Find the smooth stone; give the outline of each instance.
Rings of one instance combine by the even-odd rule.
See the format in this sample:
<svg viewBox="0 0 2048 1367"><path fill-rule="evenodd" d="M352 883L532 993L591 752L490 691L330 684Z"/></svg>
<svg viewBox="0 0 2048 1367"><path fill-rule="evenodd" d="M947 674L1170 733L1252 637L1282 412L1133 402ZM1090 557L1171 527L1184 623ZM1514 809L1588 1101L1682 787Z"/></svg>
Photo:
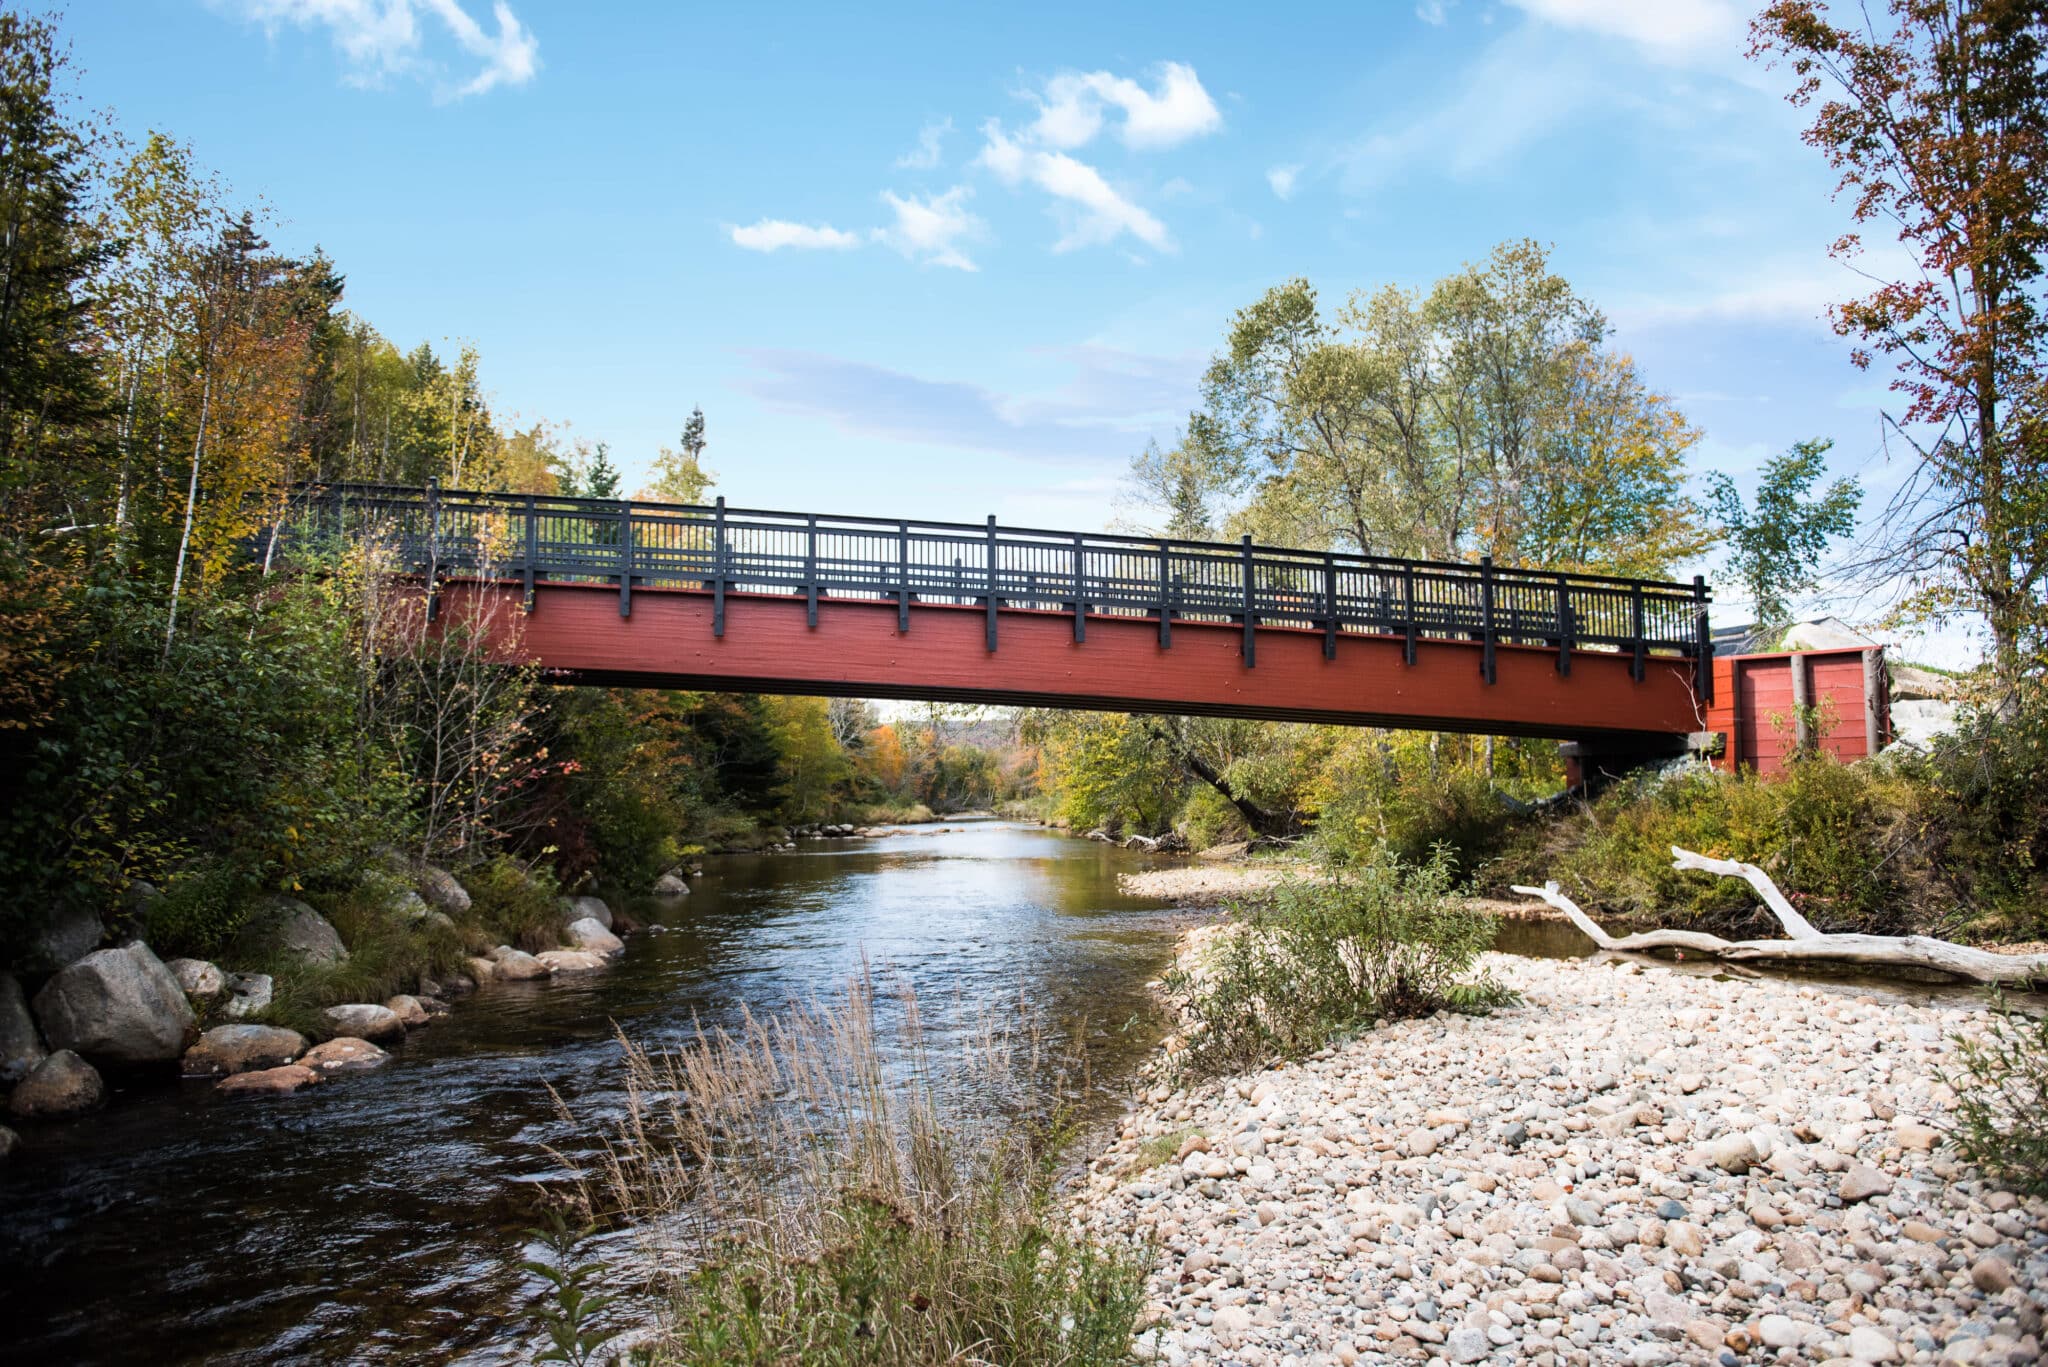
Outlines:
<svg viewBox="0 0 2048 1367"><path fill-rule="evenodd" d="M272 1025L240 1024L219 1026L208 1030L183 1056L182 1071L186 1077L214 1077L272 1068L291 1062L306 1050L307 1040L296 1031Z"/></svg>
<svg viewBox="0 0 2048 1367"><path fill-rule="evenodd" d="M313 1069L302 1064L289 1064L278 1067L236 1074L222 1080L216 1087L217 1093L232 1097L256 1097L288 1094L318 1081L320 1075Z"/></svg>
<svg viewBox="0 0 2048 1367"><path fill-rule="evenodd" d="M321 1014L336 1035L344 1035L379 1041L403 1038L406 1026L398 1014L385 1006L365 1003L354 1003L327 1007Z"/></svg>
<svg viewBox="0 0 2048 1367"><path fill-rule="evenodd" d="M653 884L652 895L663 897L681 897L689 895L690 890L686 882L673 871L661 875Z"/></svg>
<svg viewBox="0 0 2048 1367"><path fill-rule="evenodd" d="M229 980L230 998L224 1009L226 1015L235 1019L242 1019L269 1009L273 999L273 978L268 974L244 973L233 975Z"/></svg>
<svg viewBox="0 0 2048 1367"><path fill-rule="evenodd" d="M280 894L268 894L256 900L248 919L233 940L232 960L260 962L273 957L292 958L307 964L329 966L346 961L349 954L334 926L304 901Z"/></svg>
<svg viewBox="0 0 2048 1367"><path fill-rule="evenodd" d="M2012 1288L2017 1284L2014 1269L2003 1259L1993 1254L1980 1259L1971 1266L1969 1274L1972 1284L1985 1294L1996 1294Z"/></svg>
<svg viewBox="0 0 2048 1367"><path fill-rule="evenodd" d="M1747 1134L1734 1134L1723 1137L1714 1142L1710 1149L1710 1157L1716 1166L1732 1174L1742 1175L1761 1160L1754 1143Z"/></svg>
<svg viewBox="0 0 2048 1367"><path fill-rule="evenodd" d="M77 1053L67 1049L58 1049L47 1056L12 1092L8 1106L14 1115L32 1119L57 1119L96 1110L105 1104L106 1091L99 1073Z"/></svg>
<svg viewBox="0 0 2048 1367"><path fill-rule="evenodd" d="M582 950L557 949L544 951L532 957L546 970L555 973L568 974L600 971L607 966L607 960L601 955Z"/></svg>
<svg viewBox="0 0 2048 1367"><path fill-rule="evenodd" d="M1845 1205L1863 1201L1875 1196L1887 1194L1892 1190L1892 1180L1880 1171L1868 1165L1859 1163L1852 1165L1843 1178L1837 1194Z"/></svg>
<svg viewBox="0 0 2048 1367"><path fill-rule="evenodd" d="M95 950L106 937L105 927L99 916L90 910L80 907L60 908L45 920L41 928L31 940L18 966L32 973L59 971L79 961Z"/></svg>
<svg viewBox="0 0 2048 1367"><path fill-rule="evenodd" d="M6 1126L0 1126L0 1161L4 1161L12 1157L19 1148L21 1141L17 1132Z"/></svg>
<svg viewBox="0 0 2048 1367"><path fill-rule="evenodd" d="M470 978L478 985L494 980L498 975L498 966L491 958L473 956L466 960Z"/></svg>
<svg viewBox="0 0 2048 1367"><path fill-rule="evenodd" d="M1484 1330L1466 1324L1450 1331L1444 1342L1445 1353L1451 1362L1461 1364L1476 1363L1487 1357L1493 1346Z"/></svg>
<svg viewBox="0 0 2048 1367"><path fill-rule="evenodd" d="M450 872L433 865L423 865L419 871L415 886L419 895L433 908L452 916L465 914L471 909L472 901L470 895Z"/></svg>
<svg viewBox="0 0 2048 1367"><path fill-rule="evenodd" d="M47 1057L48 1051L43 1044L19 981L12 974L0 974L0 1087L13 1085L27 1076Z"/></svg>
<svg viewBox="0 0 2048 1367"><path fill-rule="evenodd" d="M297 1062L324 1076L344 1072L368 1070L382 1065L389 1057L387 1052L364 1039L346 1036L341 1036L326 1041L308 1050Z"/></svg>
<svg viewBox="0 0 2048 1367"><path fill-rule="evenodd" d="M1897 1345L1890 1334L1875 1326L1858 1325L1852 1327L1848 1335L1848 1352L1850 1357L1861 1363L1887 1363L1895 1360L1899 1356Z"/></svg>
<svg viewBox="0 0 2048 1367"><path fill-rule="evenodd" d="M180 1057L196 1019L177 980L146 945L138 941L120 948L95 951L54 975L35 996L34 1009L46 1039L54 1048L123 1063L167 1061Z"/></svg>
<svg viewBox="0 0 2048 1367"><path fill-rule="evenodd" d="M564 899L564 923L569 924L585 919L594 919L607 931L614 928L614 916L607 904L599 897L585 895Z"/></svg>
<svg viewBox="0 0 2048 1367"><path fill-rule="evenodd" d="M569 924L565 931L575 948L604 956L623 952L624 943L605 925L592 918L583 918Z"/></svg>
<svg viewBox="0 0 2048 1367"><path fill-rule="evenodd" d="M384 1004L385 1008L393 1013L407 1030L426 1026L431 1019L429 1011L419 999L409 994L399 994L387 1000Z"/></svg>
<svg viewBox="0 0 2048 1367"><path fill-rule="evenodd" d="M492 952L494 976L509 981L528 981L548 977L550 971L546 964L535 956L508 946L500 946Z"/></svg>
<svg viewBox="0 0 2048 1367"><path fill-rule="evenodd" d="M209 1000L227 991L227 976L215 965L209 961L189 958L179 958L167 961L165 965L188 997Z"/></svg>
<svg viewBox="0 0 2048 1367"><path fill-rule="evenodd" d="M1757 1326L1758 1337L1764 1345L1775 1349L1798 1348L1806 1346L1824 1332L1817 1326L1796 1320L1786 1315L1773 1313L1764 1315Z"/></svg>

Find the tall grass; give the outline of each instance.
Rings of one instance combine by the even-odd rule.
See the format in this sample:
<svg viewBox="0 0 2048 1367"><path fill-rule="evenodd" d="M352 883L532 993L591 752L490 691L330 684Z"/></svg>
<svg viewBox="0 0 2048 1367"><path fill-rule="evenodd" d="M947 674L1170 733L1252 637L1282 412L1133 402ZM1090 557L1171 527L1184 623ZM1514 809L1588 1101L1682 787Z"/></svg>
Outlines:
<svg viewBox="0 0 2048 1367"><path fill-rule="evenodd" d="M1950 1137L1963 1157L2004 1185L2035 1195L2048 1195L2048 1014L2033 1016L2011 1008L2002 997L1996 997L1981 1035L1956 1035L1955 1067L1942 1078L1956 1094Z"/></svg>
<svg viewBox="0 0 2048 1367"><path fill-rule="evenodd" d="M656 1054L623 1039L628 1085L626 1112L608 1146L598 1201L637 1225L657 1268L675 1269L649 1361L676 1364L926 1364L979 1362L1070 1367L1126 1361L1143 1299L1144 1258L1126 1249L1098 1246L1063 1227L1055 1188L1066 1074L1035 1032L1012 1023L984 1022L969 1041L941 1053L929 1046L915 999L905 994L880 1011L870 984L858 982L842 1005L801 1007L773 1020L747 1016L734 1031L703 1030L683 1047Z"/></svg>

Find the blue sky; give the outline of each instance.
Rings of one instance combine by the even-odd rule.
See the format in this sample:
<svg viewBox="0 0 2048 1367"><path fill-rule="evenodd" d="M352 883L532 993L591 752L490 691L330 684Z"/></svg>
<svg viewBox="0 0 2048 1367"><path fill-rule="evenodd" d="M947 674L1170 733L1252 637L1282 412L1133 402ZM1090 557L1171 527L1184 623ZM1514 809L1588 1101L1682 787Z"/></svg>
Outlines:
<svg viewBox="0 0 2048 1367"><path fill-rule="evenodd" d="M765 6L530 0L97 0L68 14L86 98L135 133L154 126L188 139L241 196L271 203L281 246L326 249L348 274L348 303L399 343L475 341L500 412L565 421L637 470L701 402L722 491L735 503L1093 528L1110 522L1128 456L1178 423L1231 312L1289 275L1310 277L1330 303L1385 282L1424 285L1513 236L1554 243L1556 266L1608 312L1621 347L1707 431L1699 466L1742 474L1798 438L1834 437L1838 469L1863 477L1876 505L1901 469L1881 452L1883 377L1856 373L1822 313L1858 283L1825 249L1848 224L1777 76L1744 59L1747 7L1711 0L1402 0L1332 5Z"/></svg>

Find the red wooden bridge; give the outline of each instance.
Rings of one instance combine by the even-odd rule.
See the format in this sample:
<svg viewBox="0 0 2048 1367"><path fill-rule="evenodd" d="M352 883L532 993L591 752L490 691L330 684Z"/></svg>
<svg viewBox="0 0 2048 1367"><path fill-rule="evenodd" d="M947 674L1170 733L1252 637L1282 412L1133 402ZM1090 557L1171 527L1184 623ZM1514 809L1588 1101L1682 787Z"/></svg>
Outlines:
<svg viewBox="0 0 2048 1367"><path fill-rule="evenodd" d="M1606 754L1670 752L1702 729L1713 686L1705 581L1678 584L1477 564L1410 561L1271 547L1004 527L780 512L376 486L323 486L301 492L290 536L377 536L432 587L436 610L453 618L516 602L499 648L564 682L1105 709L1432 729L1579 740Z"/></svg>

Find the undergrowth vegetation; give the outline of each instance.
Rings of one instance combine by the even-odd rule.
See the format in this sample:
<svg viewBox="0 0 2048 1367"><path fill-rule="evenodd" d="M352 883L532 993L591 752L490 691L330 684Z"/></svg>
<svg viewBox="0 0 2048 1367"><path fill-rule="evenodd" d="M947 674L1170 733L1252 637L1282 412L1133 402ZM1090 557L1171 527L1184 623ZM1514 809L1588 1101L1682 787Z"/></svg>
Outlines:
<svg viewBox="0 0 2048 1367"><path fill-rule="evenodd" d="M1311 1052L1347 1032L1380 1020L1416 1015L1442 1008L1481 1010L1513 1001L1513 993L1472 968L1493 940L1495 920L1453 896L1455 880L1450 852L1440 849L1415 866L1384 853L1358 863L1329 865L1323 877L1287 882L1218 931L1214 941L1167 975L1164 988L1184 1024L1181 1046L1173 1056L1176 1069L1193 1076L1233 1071Z"/></svg>
<svg viewBox="0 0 2048 1367"><path fill-rule="evenodd" d="M927 1048L914 999L878 1002L864 983L841 1006L799 1008L776 1020L747 1019L734 1033L705 1031L672 1053L652 1054L626 1041L628 1111L610 1145L605 1188L586 1198L641 1230L657 1267L674 1271L667 1311L646 1360L695 1367L788 1363L865 1365L997 1362L1025 1367L1084 1367L1125 1361L1141 1307L1146 1260L1127 1249L1098 1246L1065 1230L1056 1204L1055 1163L1066 1130L1056 1098L1072 1095L1074 1083L1032 1030L990 1023L966 1046L942 1059Z"/></svg>
<svg viewBox="0 0 2048 1367"><path fill-rule="evenodd" d="M1995 1000L1981 1035L1958 1035L1956 1067L1943 1078L1957 1094L1952 1127L1952 1139L1963 1157L2003 1184L2034 1195L2048 1195L2048 1014L2029 1016L2013 1009L2001 999Z"/></svg>

